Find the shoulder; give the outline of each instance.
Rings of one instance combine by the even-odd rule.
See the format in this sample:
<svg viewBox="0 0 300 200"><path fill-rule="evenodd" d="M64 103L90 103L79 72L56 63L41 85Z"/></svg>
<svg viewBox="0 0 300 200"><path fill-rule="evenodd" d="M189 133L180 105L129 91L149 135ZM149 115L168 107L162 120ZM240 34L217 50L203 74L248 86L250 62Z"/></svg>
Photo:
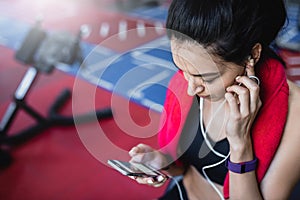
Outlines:
<svg viewBox="0 0 300 200"><path fill-rule="evenodd" d="M289 90L289 103L287 119L283 135L280 144L273 160L263 180L261 185L263 194L266 199L276 196L280 199L286 199L296 183L300 180L300 156L299 152L300 138L300 125L299 121L300 115L300 87L288 80ZM280 182L282 184L277 184Z"/></svg>
<svg viewBox="0 0 300 200"><path fill-rule="evenodd" d="M298 109L299 112L300 107L299 103L300 97L300 87L293 82L292 81L288 81L289 89L290 89L289 102L290 106L294 106L292 107Z"/></svg>
<svg viewBox="0 0 300 200"><path fill-rule="evenodd" d="M294 83L290 81L288 81L289 89L289 98L288 111L287 120L285 128L283 137L286 138L287 141L298 141L298 145L300 145L300 125L299 121L300 113L300 87Z"/></svg>
<svg viewBox="0 0 300 200"><path fill-rule="evenodd" d="M300 87L294 83L290 81L288 81L289 89L289 100L288 113L286 125L284 134L290 137L295 137L295 139L299 137L300 137L300 125L299 121L300 113Z"/></svg>

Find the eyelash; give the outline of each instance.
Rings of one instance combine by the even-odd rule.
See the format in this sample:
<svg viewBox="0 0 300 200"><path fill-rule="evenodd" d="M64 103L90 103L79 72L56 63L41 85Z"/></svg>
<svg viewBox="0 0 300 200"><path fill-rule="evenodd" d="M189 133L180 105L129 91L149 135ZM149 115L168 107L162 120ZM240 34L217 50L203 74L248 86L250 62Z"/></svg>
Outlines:
<svg viewBox="0 0 300 200"><path fill-rule="evenodd" d="M208 80L202 79L204 82L209 83L211 83L216 79L215 78ZM175 65L178 70L181 71L182 71L179 67Z"/></svg>
<svg viewBox="0 0 300 200"><path fill-rule="evenodd" d="M203 80L208 83L212 83L215 79L212 79L208 80Z"/></svg>
<svg viewBox="0 0 300 200"><path fill-rule="evenodd" d="M211 79L207 79L201 78L204 82L208 83L212 83L215 79L216 78ZM196 75L195 77L197 77Z"/></svg>

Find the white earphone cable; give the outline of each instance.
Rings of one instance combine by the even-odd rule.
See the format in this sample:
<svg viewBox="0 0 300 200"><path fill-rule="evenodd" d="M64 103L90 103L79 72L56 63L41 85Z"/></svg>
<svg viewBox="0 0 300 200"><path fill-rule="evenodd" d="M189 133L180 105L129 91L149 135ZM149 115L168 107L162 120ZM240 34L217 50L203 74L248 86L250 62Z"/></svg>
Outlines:
<svg viewBox="0 0 300 200"><path fill-rule="evenodd" d="M202 135L204 139L204 140L211 151L216 155L220 157L225 158L226 156L220 153L215 150L214 149L211 145L211 144L207 138L207 135L205 129L204 131L203 118L203 105L204 103L203 98L200 98L200 126ZM218 108L215 113L219 113L217 112L221 109L222 105L224 105L226 101L225 99L223 103L222 101L222 103ZM207 127L209 127L211 122L211 121L209 122Z"/></svg>
<svg viewBox="0 0 300 200"><path fill-rule="evenodd" d="M223 194L222 193L211 180L206 173L205 170L211 168L215 167L226 161L230 155L230 150L228 154L229 155L224 155L218 152L212 147L210 142L207 138L207 133L204 128L203 121L203 106L204 102L203 98L200 98L200 104L199 108L200 112L200 124L201 132L206 143L210 150L216 155L224 159L216 163L209 165L203 167L202 170L203 174L208 182L216 192L220 198L222 200L224 200ZM215 113L219 113L218 112L225 103L226 101L225 99L220 106L218 108ZM209 127L212 120L209 122L207 127Z"/></svg>
<svg viewBox="0 0 300 200"><path fill-rule="evenodd" d="M206 173L205 170L211 168L215 167L226 161L230 155L230 151L227 155L224 155L215 150L214 149L211 144L207 137L206 131L205 131L203 123L203 105L204 103L203 98L200 98L200 104L199 108L200 112L200 126L202 135L207 145L212 152L219 157L223 158L222 160L213 164L202 167L202 171L204 176L208 182L216 192L220 198L222 200L224 200L223 194L211 180ZM176 185L179 193L180 200L184 200L184 199L181 188L178 181L177 182L176 178L170 176L168 177L172 178ZM218 113L222 106L223 105L225 104L226 100L219 106L215 113ZM211 122L210 120L207 127L209 127Z"/></svg>
<svg viewBox="0 0 300 200"><path fill-rule="evenodd" d="M204 166L202 169L202 171L205 177L208 182L213 188L217 193L221 200L224 200L223 194L221 192L211 180L206 173L205 170L211 168L215 167L226 161L226 160L230 155L230 151L227 156L220 161L211 165Z"/></svg>
<svg viewBox="0 0 300 200"><path fill-rule="evenodd" d="M177 178L171 177L175 183L177 187L179 194L180 200L184 200L181 188L178 181L175 179Z"/></svg>

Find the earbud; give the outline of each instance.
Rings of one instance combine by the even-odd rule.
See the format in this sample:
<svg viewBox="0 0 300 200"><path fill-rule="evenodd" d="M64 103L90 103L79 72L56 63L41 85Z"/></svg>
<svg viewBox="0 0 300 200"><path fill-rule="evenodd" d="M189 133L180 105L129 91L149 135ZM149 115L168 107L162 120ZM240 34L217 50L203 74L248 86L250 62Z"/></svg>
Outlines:
<svg viewBox="0 0 300 200"><path fill-rule="evenodd" d="M249 67L253 67L254 65L254 57L253 59L252 55L249 55L247 63L246 64L246 68L248 66Z"/></svg>

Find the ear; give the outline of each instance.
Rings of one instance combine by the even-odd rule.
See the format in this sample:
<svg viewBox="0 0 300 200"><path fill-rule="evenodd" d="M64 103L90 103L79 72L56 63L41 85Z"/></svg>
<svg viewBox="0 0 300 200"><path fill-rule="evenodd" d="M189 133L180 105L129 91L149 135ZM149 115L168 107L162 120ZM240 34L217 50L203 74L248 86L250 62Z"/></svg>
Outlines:
<svg viewBox="0 0 300 200"><path fill-rule="evenodd" d="M251 51L251 59L253 59L254 65L259 61L261 54L262 49L262 45L260 43L256 43L253 47Z"/></svg>

